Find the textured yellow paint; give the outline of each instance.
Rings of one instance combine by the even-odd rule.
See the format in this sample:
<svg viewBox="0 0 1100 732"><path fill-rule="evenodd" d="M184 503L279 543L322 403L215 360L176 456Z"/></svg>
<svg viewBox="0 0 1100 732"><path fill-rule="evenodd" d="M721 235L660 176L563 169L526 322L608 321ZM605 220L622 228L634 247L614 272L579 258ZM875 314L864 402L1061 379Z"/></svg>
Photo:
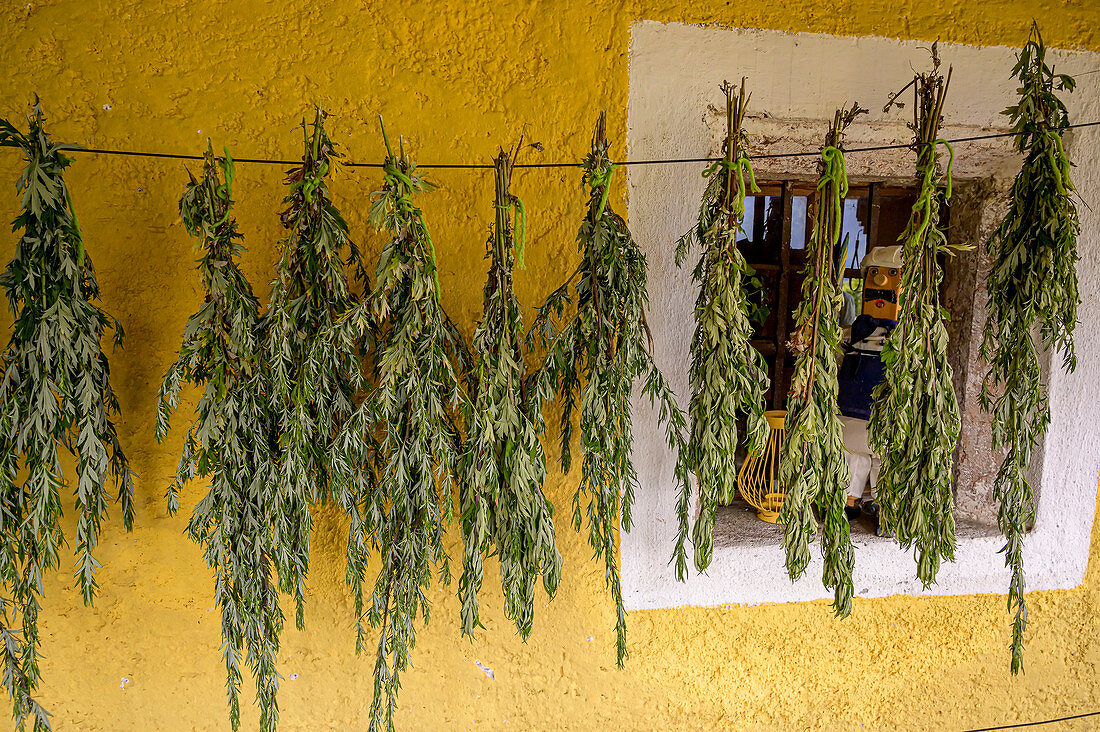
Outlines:
<svg viewBox="0 0 1100 732"><path fill-rule="evenodd" d="M356 160L377 161L382 149L374 117L380 110L422 161L483 161L525 130L547 150L529 160L577 159L582 155L598 110L606 106L620 151L625 122L630 22L643 19L991 44L1019 44L1037 16L1051 45L1099 50L1100 5L1049 0L805 0L795 3L700 0L568 0L424 3L330 0L151 1L13 0L0 9L0 115L20 118L33 90L42 95L57 139L97 146L200 152L208 135L240 157L298 157L300 136L294 127L315 101L333 112L332 132ZM1094 563L1080 589L1033 594L1026 677L1008 677L1008 621L1002 596L857 600L851 619L837 623L824 603L639 612L629 616L631 659L623 672L613 668L613 610L587 545L565 522L574 479L554 476L548 492L560 509L559 541L565 561L562 591L550 607L540 600L532 639L521 644L503 616L493 568L487 574L483 616L487 627L475 643L459 638L454 590L433 591L437 604L403 681L401 729L472 728L562 729L875 728L950 729L1100 709L1100 575ZM185 518L166 519L162 495L180 445L182 418L164 448L152 440L155 392L199 297L193 250L174 213L185 177L180 162L79 156L69 178L103 288L103 305L126 325L126 349L113 358L113 377L122 401L121 437L139 476L136 529L128 535L112 520L100 550L102 595L93 609L83 608L72 589L69 564L45 579L43 698L62 730L226 729L218 615L201 553L182 534ZM288 678L280 694L283 730L360 728L367 722L372 662L354 655L350 602L343 585L341 520L323 511L317 523L306 631L286 630L280 668ZM491 190L486 176L464 171L438 171L443 189L422 200L440 252L445 305L468 331L479 308ZM517 273L518 296L529 306L541 300L575 264L574 232L583 204L576 171L519 172L514 186L529 210L528 268ZM282 171L274 166L240 165L236 196L246 244L245 269L264 298L275 258ZM347 171L332 187L357 239L371 253L380 241L365 228L366 194L377 181L372 171ZM0 180L13 182L19 165L15 154L2 153ZM10 221L16 206L7 187L0 217ZM254 729L257 715L245 704L243 726ZM495 669L493 682L474 666L474 658ZM184 498L190 506L204 490L195 484Z"/></svg>

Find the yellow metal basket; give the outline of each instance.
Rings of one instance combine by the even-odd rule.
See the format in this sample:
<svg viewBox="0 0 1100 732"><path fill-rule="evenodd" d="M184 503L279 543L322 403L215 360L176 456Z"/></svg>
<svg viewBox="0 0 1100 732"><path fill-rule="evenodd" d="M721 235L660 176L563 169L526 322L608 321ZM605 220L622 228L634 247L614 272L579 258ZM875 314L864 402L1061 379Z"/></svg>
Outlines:
<svg viewBox="0 0 1100 732"><path fill-rule="evenodd" d="M785 410L772 410L764 413L769 427L769 433L764 451L751 453L746 457L738 474L737 485L738 491L744 500L757 509L759 519L774 524L777 520L786 494L779 484L780 450L785 432Z"/></svg>

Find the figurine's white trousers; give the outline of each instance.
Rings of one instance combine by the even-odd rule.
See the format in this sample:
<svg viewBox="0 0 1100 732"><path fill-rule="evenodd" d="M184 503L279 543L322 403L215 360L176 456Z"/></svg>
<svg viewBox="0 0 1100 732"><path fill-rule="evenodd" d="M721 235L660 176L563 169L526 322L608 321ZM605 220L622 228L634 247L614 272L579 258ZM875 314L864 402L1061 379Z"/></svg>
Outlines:
<svg viewBox="0 0 1100 732"><path fill-rule="evenodd" d="M869 479L872 499L877 497L877 484L880 468L880 461L871 451L868 442L867 421L862 419L840 416L843 427L843 437L851 478L848 495L857 499L863 495Z"/></svg>

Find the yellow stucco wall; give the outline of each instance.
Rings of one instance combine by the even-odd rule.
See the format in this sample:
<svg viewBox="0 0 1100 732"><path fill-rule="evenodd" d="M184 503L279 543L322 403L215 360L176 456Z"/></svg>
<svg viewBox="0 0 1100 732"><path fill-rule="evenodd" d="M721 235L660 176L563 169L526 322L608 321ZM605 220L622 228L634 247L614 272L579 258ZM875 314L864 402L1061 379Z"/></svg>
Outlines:
<svg viewBox="0 0 1100 732"><path fill-rule="evenodd" d="M332 112L331 130L355 160L376 161L382 149L374 117L380 110L423 162L486 160L527 126L527 137L547 146L540 160L578 159L600 108L610 110L610 134L621 143L625 126L630 22L643 19L991 44L1019 44L1033 15L1052 45L1100 50L1100 5L1048 0L893 0L766 2L703 0L570 0L410 3L339 0L142 1L16 0L0 8L0 115L20 119L33 90L42 96L57 139L98 146L199 153L208 135L240 157L298 157L298 121L316 101ZM561 593L550 606L540 598L533 637L523 645L502 614L494 567L488 570L482 616L488 628L475 643L459 638L455 589L432 590L437 604L406 674L398 718L401 728L633 729L792 728L958 728L1100 709L1100 573L1093 562L1084 584L1075 590L1033 594L1026 676L1008 677L1008 621L1002 596L857 600L850 620L836 622L826 603L635 612L629 616L631 660L622 672L613 668L613 609L584 539L561 521L557 536L565 561ZM69 178L88 245L101 276L104 307L123 320L127 346L111 362L124 413L118 429L138 477L136 530L128 535L111 520L99 552L101 595L94 609L83 608L71 587L71 563L46 578L42 697L61 730L227 729L218 617L201 552L182 533L188 510L205 488L193 484L178 518L165 518L162 495L175 463L190 396L165 447L152 440L156 388L200 299L192 246L174 213L185 176L180 162L79 156ZM280 670L288 677L280 693L283 730L360 728L368 718L372 658L355 656L350 604L343 582L343 524L334 512L322 512L317 522L306 631L285 630ZM488 177L466 171L438 171L442 190L422 199L440 254L445 305L467 330L479 311L491 190ZM518 172L514 188L528 203L530 239L526 270L516 272L518 294L527 306L540 302L576 262L574 231L583 206L575 170ZM280 167L239 165L236 197L247 248L243 266L263 298L275 259L281 184ZM372 253L381 242L365 227L366 195L377 180L373 171L346 171L332 186L357 240ZM568 506L575 479L553 475L548 492L558 506ZM13 153L0 153L0 180L13 184L20 163ZM15 215L13 188L4 187L0 219ZM257 724L246 682L242 719L246 729ZM475 658L495 670L492 682L474 664ZM2 239L5 260L13 246L9 234ZM1093 558L1100 552L1100 533L1093 533ZM448 544L460 556L456 533Z"/></svg>

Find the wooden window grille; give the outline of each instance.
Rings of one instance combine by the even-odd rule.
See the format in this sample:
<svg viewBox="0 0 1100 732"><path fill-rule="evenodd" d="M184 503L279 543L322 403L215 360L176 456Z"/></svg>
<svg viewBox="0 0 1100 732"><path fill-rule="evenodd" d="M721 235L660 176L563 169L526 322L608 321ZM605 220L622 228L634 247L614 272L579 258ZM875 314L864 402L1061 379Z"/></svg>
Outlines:
<svg viewBox="0 0 1100 732"><path fill-rule="evenodd" d="M762 290L750 295L766 307L767 317L756 325L752 344L766 359L771 386L765 397L769 409L785 409L794 361L786 346L794 327L793 313L801 297L805 251L812 225L814 182L790 180L760 182L760 194L747 197L744 231L739 238L739 247L763 284ZM844 208L842 236L848 237L845 277L845 286L854 293L859 308L860 262L869 249L896 244L908 221L918 191L911 187L874 182L850 185Z"/></svg>

